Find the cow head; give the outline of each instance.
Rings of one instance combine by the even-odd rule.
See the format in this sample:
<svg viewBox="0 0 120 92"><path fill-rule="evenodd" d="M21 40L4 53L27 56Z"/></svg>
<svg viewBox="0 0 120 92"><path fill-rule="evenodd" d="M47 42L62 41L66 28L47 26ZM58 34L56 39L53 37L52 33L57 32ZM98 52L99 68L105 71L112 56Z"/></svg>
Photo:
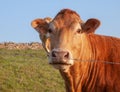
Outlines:
<svg viewBox="0 0 120 92"><path fill-rule="evenodd" d="M42 41L43 45L43 46L48 53L49 53L48 58L49 56L49 63L58 69L62 70L66 70L70 68L75 63L74 59L79 58L81 54L80 53L83 46L82 44L85 40L83 41L85 35L92 34L93 34L100 24L100 21L96 19L88 19L85 23L81 20L79 15L74 11L68 9L64 9L60 11L52 21L45 22L47 21L44 19L39 19L35 20L32 22L32 26L40 33L40 37Z"/></svg>

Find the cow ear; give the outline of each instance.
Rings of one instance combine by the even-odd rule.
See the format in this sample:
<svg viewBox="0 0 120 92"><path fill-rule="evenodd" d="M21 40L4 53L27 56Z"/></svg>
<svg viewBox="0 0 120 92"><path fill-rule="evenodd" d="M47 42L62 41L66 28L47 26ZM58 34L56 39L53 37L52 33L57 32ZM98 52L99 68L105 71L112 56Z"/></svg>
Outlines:
<svg viewBox="0 0 120 92"><path fill-rule="evenodd" d="M43 47L46 51L48 54L50 50L50 39L48 37L48 30L49 22L53 21L52 20L51 18L47 17L48 18L40 19L36 19L31 22L31 26L39 33L40 38L42 42Z"/></svg>
<svg viewBox="0 0 120 92"><path fill-rule="evenodd" d="M88 19L82 26L83 31L89 33L94 33L96 29L100 26L100 21L97 19L95 19L91 18L93 19Z"/></svg>
<svg viewBox="0 0 120 92"><path fill-rule="evenodd" d="M31 22L31 26L40 34L47 33L48 25L49 23L52 19L48 17L47 17L43 19L36 19Z"/></svg>

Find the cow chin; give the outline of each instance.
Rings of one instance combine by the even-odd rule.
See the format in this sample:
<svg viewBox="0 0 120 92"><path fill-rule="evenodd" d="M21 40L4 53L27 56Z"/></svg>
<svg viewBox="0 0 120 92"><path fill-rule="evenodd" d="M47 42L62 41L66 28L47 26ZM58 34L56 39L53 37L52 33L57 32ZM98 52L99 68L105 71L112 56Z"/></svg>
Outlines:
<svg viewBox="0 0 120 92"><path fill-rule="evenodd" d="M70 67L72 65L68 65L62 64L64 65L58 64L51 64L54 68L62 71L67 71Z"/></svg>
<svg viewBox="0 0 120 92"><path fill-rule="evenodd" d="M60 63L63 61L59 62L61 61L54 61L54 60L49 58L49 64L53 66L54 68L62 71L66 71L74 64L73 60L71 60L65 61L68 63Z"/></svg>

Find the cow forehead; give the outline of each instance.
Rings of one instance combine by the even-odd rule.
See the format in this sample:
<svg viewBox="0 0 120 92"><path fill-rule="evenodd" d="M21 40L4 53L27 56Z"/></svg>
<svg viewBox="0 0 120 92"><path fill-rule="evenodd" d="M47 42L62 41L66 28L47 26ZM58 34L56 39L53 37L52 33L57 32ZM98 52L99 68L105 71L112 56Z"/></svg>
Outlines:
<svg viewBox="0 0 120 92"><path fill-rule="evenodd" d="M82 29L81 24L83 23L75 22L70 24L72 25L66 25L60 26L60 24L53 22L52 21L49 25L49 29L54 30L58 29L56 28L61 29L61 27L65 28L65 29L69 29L73 30ZM63 27L63 26L64 26L65 27Z"/></svg>
<svg viewBox="0 0 120 92"><path fill-rule="evenodd" d="M70 26L77 22L82 23L83 22L78 14L74 11L67 9L63 9L65 10L61 10L55 17L51 22L53 22L51 23L55 25L54 26L62 27L65 26ZM51 24L51 26L52 26L52 25Z"/></svg>

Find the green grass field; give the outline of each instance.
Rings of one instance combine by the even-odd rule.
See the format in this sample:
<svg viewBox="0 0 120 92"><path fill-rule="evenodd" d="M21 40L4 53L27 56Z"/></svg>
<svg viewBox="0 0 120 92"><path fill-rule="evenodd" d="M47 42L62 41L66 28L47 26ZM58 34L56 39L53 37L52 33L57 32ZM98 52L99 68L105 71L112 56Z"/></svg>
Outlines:
<svg viewBox="0 0 120 92"><path fill-rule="evenodd" d="M59 71L55 69L51 66L49 65L47 61L47 57L44 51L45 50L29 50L31 49L25 50L14 50L0 49L0 92L65 92L64 83L64 82L61 76L60 77Z"/></svg>

